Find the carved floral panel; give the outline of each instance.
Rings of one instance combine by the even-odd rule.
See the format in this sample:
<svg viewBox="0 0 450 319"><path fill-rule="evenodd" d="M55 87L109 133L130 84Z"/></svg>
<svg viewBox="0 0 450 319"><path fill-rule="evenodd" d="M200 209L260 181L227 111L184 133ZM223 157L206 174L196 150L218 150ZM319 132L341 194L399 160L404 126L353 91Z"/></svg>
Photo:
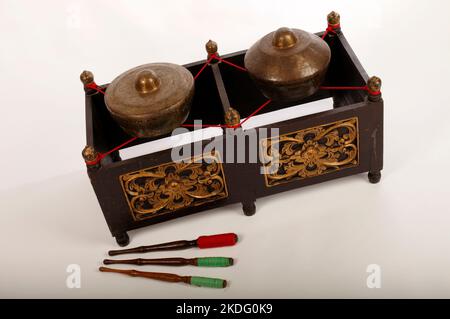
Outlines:
<svg viewBox="0 0 450 319"><path fill-rule="evenodd" d="M228 192L223 169L218 152L214 154L204 154L202 158L193 158L190 162L184 163L176 163L172 162L156 166L125 174L119 177L124 193L129 205L132 215L135 220L141 220L174 212L184 208L198 206L228 197Z"/></svg>
<svg viewBox="0 0 450 319"><path fill-rule="evenodd" d="M276 138L262 140L262 145L261 150L266 164L264 165L266 186L269 187L296 180L308 178L340 170L358 165L359 156L358 143L358 119L355 117L349 119L297 131L282 135ZM279 156L275 156L278 152Z"/></svg>

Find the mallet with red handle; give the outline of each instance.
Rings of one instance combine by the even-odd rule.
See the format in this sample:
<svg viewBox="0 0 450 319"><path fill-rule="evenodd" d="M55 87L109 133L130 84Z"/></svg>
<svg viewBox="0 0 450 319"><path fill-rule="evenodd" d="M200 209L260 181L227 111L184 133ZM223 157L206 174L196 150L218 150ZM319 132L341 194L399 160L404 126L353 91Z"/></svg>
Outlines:
<svg viewBox="0 0 450 319"><path fill-rule="evenodd" d="M116 250L112 250L107 253L111 256L114 256L122 254L143 253L155 251L177 250L191 248L191 247L208 248L222 247L227 246L231 246L235 244L238 240L238 236L233 233L226 233L224 234L220 234L204 236L201 236L194 240L182 240L158 244L147 246L142 246L128 249Z"/></svg>

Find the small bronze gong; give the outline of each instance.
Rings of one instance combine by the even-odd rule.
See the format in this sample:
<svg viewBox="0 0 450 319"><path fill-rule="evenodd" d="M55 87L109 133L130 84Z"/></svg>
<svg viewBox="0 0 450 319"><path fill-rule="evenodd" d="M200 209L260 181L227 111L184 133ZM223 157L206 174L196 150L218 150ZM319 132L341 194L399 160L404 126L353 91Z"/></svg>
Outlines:
<svg viewBox="0 0 450 319"><path fill-rule="evenodd" d="M169 133L174 129L180 126L186 119L190 111L191 103L194 93L194 80L192 74L184 67L169 63L151 63L134 68L122 74L112 81L105 93L105 103L112 116L116 121L128 134L138 137L154 137Z"/></svg>
<svg viewBox="0 0 450 319"><path fill-rule="evenodd" d="M259 88L265 96L274 100L289 101L302 99L315 93L323 81L331 58L331 52L328 44L319 37L313 34L297 29L291 29L283 27L266 35L254 44L247 52L244 60L245 66L251 76Z"/></svg>

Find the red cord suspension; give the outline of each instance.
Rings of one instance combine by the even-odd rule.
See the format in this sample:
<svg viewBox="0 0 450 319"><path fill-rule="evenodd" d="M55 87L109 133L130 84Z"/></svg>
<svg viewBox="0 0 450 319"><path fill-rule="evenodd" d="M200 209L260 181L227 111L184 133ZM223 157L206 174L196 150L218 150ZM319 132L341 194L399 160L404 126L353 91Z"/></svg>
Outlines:
<svg viewBox="0 0 450 319"><path fill-rule="evenodd" d="M97 154L97 158L93 161L86 161L85 163L90 166L97 165L104 158L110 154L122 148L137 139L137 137L134 137L130 139L119 145L108 151L104 153L99 153ZM94 81L90 83L85 86L90 89L96 90L96 91L105 95L105 91L100 88Z"/></svg>
<svg viewBox="0 0 450 319"><path fill-rule="evenodd" d="M239 124L233 126L224 124L183 124L182 127L209 127L232 128L237 128L242 126L247 121L258 113L273 100L269 99L260 106ZM363 90L367 92L371 95L380 95L382 91L371 91L366 84L366 86L321 86L320 90ZM193 78L195 81L211 62L214 59L236 68L247 73L247 69L221 58L213 53ZM105 153L98 153L96 160L92 161L86 161L86 165L97 165L103 158L127 145L138 138L134 137ZM329 24L322 37L323 40L330 33L336 34L336 30L340 28L340 24L333 25ZM87 88L95 90L105 95L105 93L94 81L86 85Z"/></svg>
<svg viewBox="0 0 450 319"><path fill-rule="evenodd" d="M86 85L86 87L90 89L96 90L96 91L101 93L104 94L106 93L94 82L92 82Z"/></svg>
<svg viewBox="0 0 450 319"><path fill-rule="evenodd" d="M234 67L242 71L247 72L247 69L243 67L237 65L228 61L217 56L215 56L215 59L219 61Z"/></svg>
<svg viewBox="0 0 450 319"><path fill-rule="evenodd" d="M219 124L184 124L180 126L185 127L200 127L204 128L209 127L231 128L235 129L242 126L242 125L252 117L262 110L265 107L273 100L270 99L266 101L260 106L251 114L240 123L235 125Z"/></svg>
<svg viewBox="0 0 450 319"><path fill-rule="evenodd" d="M98 153L97 158L93 161L86 161L86 164L89 165L94 165L98 164L101 160L110 154L120 149L137 139L137 137L134 137L130 139L119 145L108 151L104 153Z"/></svg>
<svg viewBox="0 0 450 319"><path fill-rule="evenodd" d="M328 24L328 26L325 31L323 35L322 36L322 40L325 39L326 36L331 33L336 34L336 30L340 28L340 24L333 24L335 25Z"/></svg>
<svg viewBox="0 0 450 319"><path fill-rule="evenodd" d="M199 127L204 128L209 127L232 128L234 129L239 127L253 116L255 115L271 102L271 99L269 99L259 107L251 114L240 123L236 125L218 124L182 124L181 127ZM229 65L247 73L247 69L221 58L215 54L212 54L210 57L195 76L194 79L197 79L198 77L210 63L214 59Z"/></svg>
<svg viewBox="0 0 450 319"><path fill-rule="evenodd" d="M235 126L237 127L241 126L243 124L259 112L265 107L273 100L269 99L259 107L239 124Z"/></svg>
<svg viewBox="0 0 450 319"><path fill-rule="evenodd" d="M210 63L216 56L215 54L212 54L210 57L205 63L202 67L194 77L194 79L195 81L198 77Z"/></svg>

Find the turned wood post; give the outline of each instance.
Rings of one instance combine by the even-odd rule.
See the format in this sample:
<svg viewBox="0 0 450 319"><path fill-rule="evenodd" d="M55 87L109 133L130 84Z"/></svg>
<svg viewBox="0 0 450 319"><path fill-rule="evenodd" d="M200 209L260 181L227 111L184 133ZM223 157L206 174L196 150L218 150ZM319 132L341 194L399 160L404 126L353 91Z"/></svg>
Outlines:
<svg viewBox="0 0 450 319"><path fill-rule="evenodd" d="M382 82L380 78L376 76L371 76L367 83L368 95L368 99L369 107L377 107L381 108L380 119L374 119L374 123L378 123L376 127L374 127L371 135L372 145L372 153L370 161L370 170L368 173L368 178L370 182L374 184L379 182L381 178L381 174L383 153L383 104L381 89Z"/></svg>

